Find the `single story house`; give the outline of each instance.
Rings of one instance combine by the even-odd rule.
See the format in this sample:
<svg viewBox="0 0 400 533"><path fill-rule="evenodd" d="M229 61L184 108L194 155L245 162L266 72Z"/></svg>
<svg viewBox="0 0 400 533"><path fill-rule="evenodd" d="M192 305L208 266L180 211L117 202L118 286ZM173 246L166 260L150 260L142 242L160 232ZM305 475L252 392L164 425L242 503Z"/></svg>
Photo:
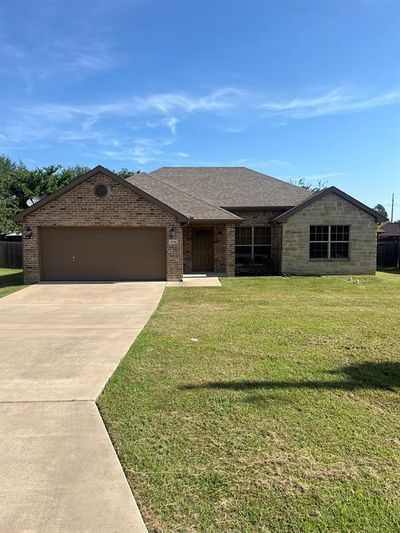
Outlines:
<svg viewBox="0 0 400 533"><path fill-rule="evenodd" d="M149 173L138 173L125 180L100 165L54 193L47 196L17 215L23 226L23 259L25 282L65 280L181 280L184 273L213 272L226 276L243 275L263 275L275 273L306 275L337 274L373 274L376 269L376 223L383 219L378 213L335 187L330 187L314 194L291 184L243 167L164 167Z"/></svg>
<svg viewBox="0 0 400 533"><path fill-rule="evenodd" d="M400 241L400 222L394 222L384 221L381 225L378 231L378 241Z"/></svg>

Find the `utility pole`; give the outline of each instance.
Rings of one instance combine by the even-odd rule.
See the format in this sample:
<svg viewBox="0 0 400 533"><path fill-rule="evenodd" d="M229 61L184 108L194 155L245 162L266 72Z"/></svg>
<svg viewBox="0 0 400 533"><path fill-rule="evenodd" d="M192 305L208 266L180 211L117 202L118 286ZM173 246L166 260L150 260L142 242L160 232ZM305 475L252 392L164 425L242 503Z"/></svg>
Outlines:
<svg viewBox="0 0 400 533"><path fill-rule="evenodd" d="M391 210L391 221L393 224L394 212L394 203L395 195L396 194L392 193L392 197Z"/></svg>

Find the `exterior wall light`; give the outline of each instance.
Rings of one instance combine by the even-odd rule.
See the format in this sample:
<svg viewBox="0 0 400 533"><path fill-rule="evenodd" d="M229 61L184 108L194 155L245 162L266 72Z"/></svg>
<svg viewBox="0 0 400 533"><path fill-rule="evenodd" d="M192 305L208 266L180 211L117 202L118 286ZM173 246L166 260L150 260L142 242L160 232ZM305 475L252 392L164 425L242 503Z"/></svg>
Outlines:
<svg viewBox="0 0 400 533"><path fill-rule="evenodd" d="M222 232L220 229L217 233L217 240L218 242L221 241L222 236Z"/></svg>
<svg viewBox="0 0 400 533"><path fill-rule="evenodd" d="M175 227L171 227L169 231L169 237L170 239L174 239L176 236L176 229Z"/></svg>
<svg viewBox="0 0 400 533"><path fill-rule="evenodd" d="M24 238L26 239L30 239L32 237L33 233L33 232L30 226L28 226L25 230L24 234Z"/></svg>

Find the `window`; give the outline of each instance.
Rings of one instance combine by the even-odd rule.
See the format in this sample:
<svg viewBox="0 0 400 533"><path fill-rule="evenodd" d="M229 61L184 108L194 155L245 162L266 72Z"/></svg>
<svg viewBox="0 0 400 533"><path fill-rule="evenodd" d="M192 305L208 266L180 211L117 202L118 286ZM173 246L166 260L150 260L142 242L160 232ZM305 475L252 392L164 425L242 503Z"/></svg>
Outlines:
<svg viewBox="0 0 400 533"><path fill-rule="evenodd" d="M235 259L236 265L246 266L251 265L268 265L271 258L272 247L271 236L271 227L243 227L236 227L235 252Z"/></svg>
<svg viewBox="0 0 400 533"><path fill-rule="evenodd" d="M346 225L331 226L325 225L318 225L310 226L310 259L345 259L349 258L349 239L350 227Z"/></svg>

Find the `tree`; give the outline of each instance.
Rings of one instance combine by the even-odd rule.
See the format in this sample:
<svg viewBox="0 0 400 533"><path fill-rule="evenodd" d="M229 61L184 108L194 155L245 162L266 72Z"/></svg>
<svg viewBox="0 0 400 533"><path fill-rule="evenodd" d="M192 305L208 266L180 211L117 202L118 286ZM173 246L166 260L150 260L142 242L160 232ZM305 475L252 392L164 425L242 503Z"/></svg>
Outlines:
<svg viewBox="0 0 400 533"><path fill-rule="evenodd" d="M21 163L18 165L12 161L8 156L0 156L0 235L16 230L18 226L13 219L18 210L18 202L11 192L11 185L14 180L17 173L22 167Z"/></svg>
<svg viewBox="0 0 400 533"><path fill-rule="evenodd" d="M385 217L386 221L388 218L388 214L386 210L382 204L377 204L373 209L380 214Z"/></svg>
<svg viewBox="0 0 400 533"><path fill-rule="evenodd" d="M328 183L322 180L318 180L317 184L315 185L312 184L308 182L303 178L299 178L297 179L291 179L290 182L291 184L296 186L310 191L311 192L317 192L322 190L326 188L328 184Z"/></svg>

